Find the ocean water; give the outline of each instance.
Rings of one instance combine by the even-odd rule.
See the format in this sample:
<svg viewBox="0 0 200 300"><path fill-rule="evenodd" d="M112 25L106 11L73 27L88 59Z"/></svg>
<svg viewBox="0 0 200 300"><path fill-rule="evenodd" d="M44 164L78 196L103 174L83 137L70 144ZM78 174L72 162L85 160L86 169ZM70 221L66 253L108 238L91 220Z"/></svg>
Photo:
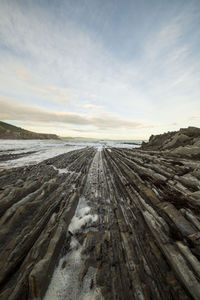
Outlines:
<svg viewBox="0 0 200 300"><path fill-rule="evenodd" d="M90 146L97 148L100 152L103 147L113 147L134 148L139 146L131 143L137 143L139 144L143 141L100 141L94 142L80 141L82 142L76 141L66 140L61 140L0 140L0 169L5 168L19 167L27 165L31 165L36 164L44 160L55 156L61 154L74 150L79 149ZM9 159L9 155L6 160L1 160L1 156L9 154L21 154L25 156L14 159ZM27 153L32 152L34 153Z"/></svg>

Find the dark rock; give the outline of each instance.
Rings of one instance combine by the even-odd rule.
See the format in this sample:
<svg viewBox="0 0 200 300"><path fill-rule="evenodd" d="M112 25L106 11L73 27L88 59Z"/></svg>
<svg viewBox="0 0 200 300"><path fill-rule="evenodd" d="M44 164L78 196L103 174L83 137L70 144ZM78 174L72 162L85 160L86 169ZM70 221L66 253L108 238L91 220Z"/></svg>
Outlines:
<svg viewBox="0 0 200 300"><path fill-rule="evenodd" d="M168 155L183 157L198 159L200 159L200 128L193 127L189 127L187 128L183 128L178 131L165 133L164 134L156 135L152 135L147 143L142 143L141 148L141 149L146 150L155 150L163 150L167 152L169 149Z"/></svg>
<svg viewBox="0 0 200 300"><path fill-rule="evenodd" d="M178 299L183 300L200 299L200 233L199 162L197 158L186 159L185 153L178 152L179 157L172 152L179 148L176 144L194 136L195 144L199 130L189 129L188 133L182 129L180 136L175 133L167 133L164 137L152 136L150 140L151 146L142 145L152 150L114 148L97 151L92 148L86 148L57 156L34 166L1 171L0 176L0 186L2 190L0 197L1 226L0 233L0 298L12 300L21 299L43 299L55 269L61 257L65 256L60 268L67 273L72 268L77 274L77 291L75 299L83 299L82 294L85 290L98 299ZM76 211L85 202L85 216L76 213L77 229L72 229L70 223ZM70 265L74 250L81 264L76 268ZM174 150L159 151L153 147L161 147L160 137L167 148L177 146ZM65 169L69 171L61 174L52 167ZM71 297L66 290L66 299ZM74 248L72 241L76 241Z"/></svg>

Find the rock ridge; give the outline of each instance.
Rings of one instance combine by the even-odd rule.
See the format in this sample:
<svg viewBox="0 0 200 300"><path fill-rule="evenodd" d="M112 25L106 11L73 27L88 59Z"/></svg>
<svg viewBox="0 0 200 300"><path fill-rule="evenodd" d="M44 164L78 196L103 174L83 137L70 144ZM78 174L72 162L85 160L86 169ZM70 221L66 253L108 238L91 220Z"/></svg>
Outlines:
<svg viewBox="0 0 200 300"><path fill-rule="evenodd" d="M0 176L0 300L47 299L56 291L57 299L102 299L171 300L179 300L200 299L200 160L177 155L171 152L120 148L104 148L100 151L88 147L86 148L65 153L32 166L1 170Z"/></svg>
<svg viewBox="0 0 200 300"><path fill-rule="evenodd" d="M142 151L143 150L154 151L168 151L169 153L170 154L178 156L182 156L190 158L200 159L200 128L194 127L189 127L187 128L182 128L178 131L168 132L163 134L157 135L151 135L149 142L143 142L141 146Z"/></svg>

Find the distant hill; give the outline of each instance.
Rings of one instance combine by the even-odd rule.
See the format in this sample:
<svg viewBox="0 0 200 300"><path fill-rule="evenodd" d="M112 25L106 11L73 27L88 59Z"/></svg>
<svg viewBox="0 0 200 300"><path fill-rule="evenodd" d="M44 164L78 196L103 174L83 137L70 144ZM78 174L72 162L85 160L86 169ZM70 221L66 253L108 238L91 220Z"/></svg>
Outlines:
<svg viewBox="0 0 200 300"><path fill-rule="evenodd" d="M59 139L59 137L57 135L53 134L49 134L37 133L26 130L19 127L14 126L10 124L0 121L0 139Z"/></svg>
<svg viewBox="0 0 200 300"><path fill-rule="evenodd" d="M76 142L95 142L100 140L95 138L81 137L60 137L61 139L68 140Z"/></svg>

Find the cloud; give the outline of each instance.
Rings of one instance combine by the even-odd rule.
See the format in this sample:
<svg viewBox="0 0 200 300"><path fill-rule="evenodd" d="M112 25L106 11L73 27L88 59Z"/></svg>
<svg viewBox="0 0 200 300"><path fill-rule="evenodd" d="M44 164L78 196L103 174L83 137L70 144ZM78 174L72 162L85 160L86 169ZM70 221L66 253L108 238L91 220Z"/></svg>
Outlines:
<svg viewBox="0 0 200 300"><path fill-rule="evenodd" d="M169 125L182 127L183 126L192 126L190 125L196 126L194 125L198 126L199 125L195 123L198 122L200 119L200 115L196 114L198 115L193 115L186 118L180 119L179 119L175 122L170 123Z"/></svg>
<svg viewBox="0 0 200 300"><path fill-rule="evenodd" d="M45 110L40 108L23 105L7 97L1 96L0 101L1 108L0 115L0 120L15 120L26 121L49 122L56 122L68 124L72 124L75 126L91 126L97 129L102 130L115 129L115 130L123 128L127 129L144 128L148 128L154 125L144 122L124 119L118 116L111 114L107 113L103 113L92 117L87 115L69 112L56 112Z"/></svg>
<svg viewBox="0 0 200 300"><path fill-rule="evenodd" d="M17 78L19 78L19 80L28 84L32 84L34 81L34 79L31 74L26 68L21 65L16 65L18 66L14 65L16 66L11 66L14 67L14 72Z"/></svg>
<svg viewBox="0 0 200 300"><path fill-rule="evenodd" d="M186 120L191 121L195 120L200 119L200 115L195 115L191 116Z"/></svg>
<svg viewBox="0 0 200 300"><path fill-rule="evenodd" d="M88 110L95 111L101 111L105 108L102 106L88 103L87 104L83 104L82 107Z"/></svg>
<svg viewBox="0 0 200 300"><path fill-rule="evenodd" d="M90 10L85 2L80 5L75 1L60 1L59 6L53 1L48 2L44 0L42 5L39 1L12 1L8 0L0 3L0 71L1 91L4 95L18 99L25 104L22 108L20 103L13 102L11 111L15 110L19 112L9 118L25 119L26 111L35 121L50 122L66 122L76 126L88 126L100 130L126 128L121 136L126 137L126 129L150 127L156 122L164 125L174 123L178 119L185 120L200 110L200 98L199 40L200 28L198 24L200 10L194 2L182 5L182 1L171 4L167 0L155 7L152 1L147 1L146 5L139 5L137 0L132 6L122 4L109 1L109 6L97 4L100 1L92 1ZM35 107L30 108L30 103L34 103ZM20 112L19 106L24 113L24 117Z"/></svg>
<svg viewBox="0 0 200 300"><path fill-rule="evenodd" d="M45 122L63 122L80 125L87 125L88 123L87 119L85 117L75 113L70 113L54 112L42 109L38 107L33 107L24 105L19 102L15 101L13 101L13 99L6 97L1 97L0 100L1 110L0 114L0 118L3 120L22 120L26 121L28 120L32 121Z"/></svg>
<svg viewBox="0 0 200 300"><path fill-rule="evenodd" d="M7 62L7 69L9 70L5 70L1 73L0 71L0 79L3 87L6 83L9 87L12 81L12 91L16 92L19 89L21 93L25 93L34 97L48 100L52 102L65 104L68 103L77 96L74 92L67 88L57 86L53 85L44 85L42 81L31 73L27 68L22 65L18 63L11 64ZM5 90L9 88L6 87Z"/></svg>
<svg viewBox="0 0 200 300"><path fill-rule="evenodd" d="M69 103L71 99L75 98L76 96L76 94L72 93L69 89L57 87L58 86L44 86L36 85L38 86L33 86L29 88L35 93L49 100L51 100L58 103Z"/></svg>

